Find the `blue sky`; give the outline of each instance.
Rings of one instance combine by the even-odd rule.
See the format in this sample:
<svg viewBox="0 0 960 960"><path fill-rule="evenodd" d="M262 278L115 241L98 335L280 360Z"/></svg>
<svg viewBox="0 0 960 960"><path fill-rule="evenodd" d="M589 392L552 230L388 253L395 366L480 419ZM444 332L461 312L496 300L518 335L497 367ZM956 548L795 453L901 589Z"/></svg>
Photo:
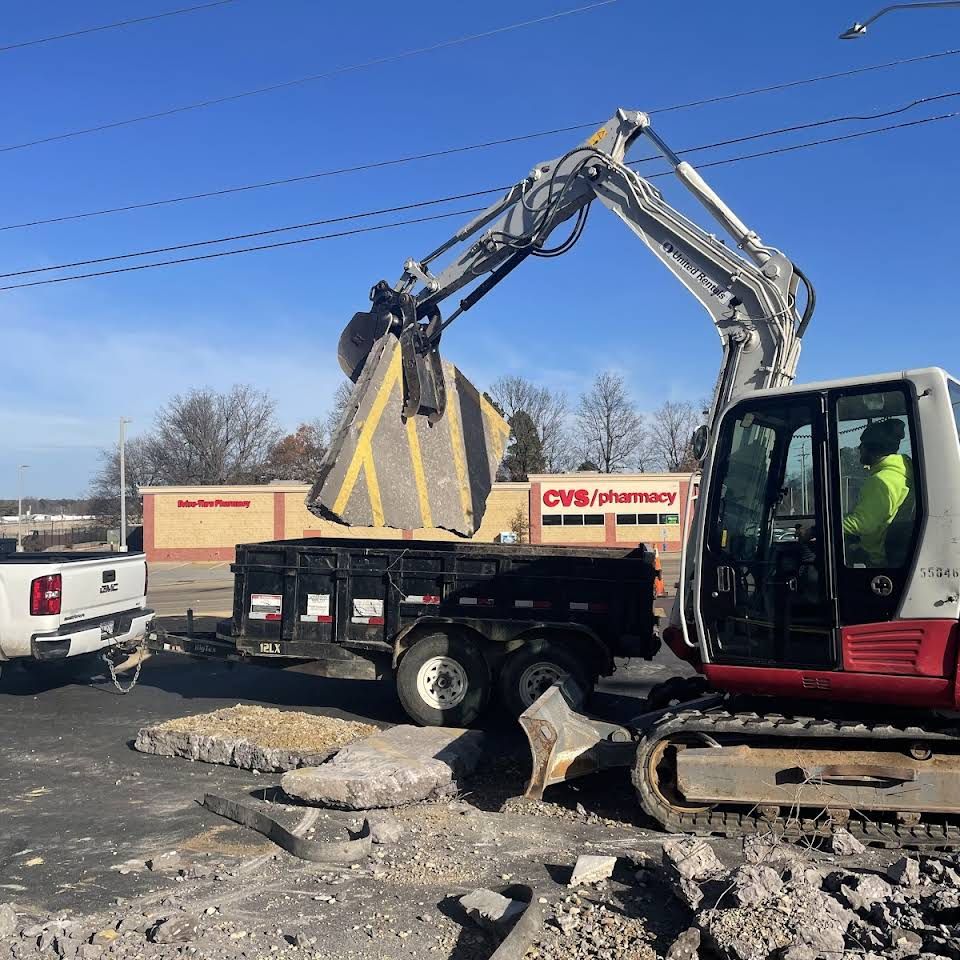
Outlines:
<svg viewBox="0 0 960 960"><path fill-rule="evenodd" d="M681 5L621 0L590 12L261 96L68 140L0 153L1 225L340 167L606 118L620 105L641 109L960 46L960 10L891 14L860 41L840 43L835 34L881 5L875 0L822 0L785 4L695 2ZM422 256L455 230L456 219L201 263L0 293L4 349L0 384L0 497L13 494L18 461L32 464L27 489L36 496L83 494L101 448L113 442L120 414L132 417L131 434L149 428L154 412L171 394L197 386L250 382L272 393L286 427L323 414L341 375L334 356L340 330L379 278L395 279L406 256ZM820 305L804 344L800 379L816 379L938 363L957 371L958 119L704 172L713 185L766 242L784 249L816 283ZM1 141L8 145L328 70L578 6L577 0L491 0L481 5L424 0L415 6L373 0L341 5L302 0L240 0L222 7L0 54L0 84L5 91ZM721 354L702 309L618 222L598 207L577 247L563 259L529 262L446 333L445 351L481 388L502 373L523 375L577 395L600 369L620 370L644 410L667 398L699 398L711 389ZM509 183L583 138L570 133L443 158L189 203L0 233L1 273L335 216ZM920 97L960 89L960 56L654 117L659 132L676 148L832 116L890 109ZM0 45L188 5L187 0L91 0L83 5L53 0L6 9ZM960 98L915 109L902 120L960 109ZM818 131L749 146L754 150L828 134ZM661 180L659 186L688 210L680 185ZM693 158L701 163L746 151L729 147Z"/></svg>

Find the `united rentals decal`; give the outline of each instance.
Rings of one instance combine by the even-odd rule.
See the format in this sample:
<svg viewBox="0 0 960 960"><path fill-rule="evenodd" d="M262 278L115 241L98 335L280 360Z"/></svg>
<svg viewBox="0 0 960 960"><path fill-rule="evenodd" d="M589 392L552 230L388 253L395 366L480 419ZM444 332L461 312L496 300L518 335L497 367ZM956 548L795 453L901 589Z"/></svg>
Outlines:
<svg viewBox="0 0 960 960"><path fill-rule="evenodd" d="M209 500L198 499L196 500L189 500L181 499L177 501L177 508L249 508L251 504L251 500L225 500L221 499Z"/></svg>

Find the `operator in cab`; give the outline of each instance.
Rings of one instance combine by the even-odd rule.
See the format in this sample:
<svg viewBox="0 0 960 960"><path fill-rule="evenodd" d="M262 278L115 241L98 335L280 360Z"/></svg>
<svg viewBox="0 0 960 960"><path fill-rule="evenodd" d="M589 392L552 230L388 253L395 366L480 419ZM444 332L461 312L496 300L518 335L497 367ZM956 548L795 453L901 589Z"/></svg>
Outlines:
<svg viewBox="0 0 960 960"><path fill-rule="evenodd" d="M871 567L898 566L901 560L889 556L895 545L888 541L888 534L902 508L907 509L913 501L913 463L909 456L898 452L905 435L905 424L896 418L870 423L861 434L859 448L860 461L870 472L863 484L858 501L852 511L844 517L842 525L848 562L864 564Z"/></svg>

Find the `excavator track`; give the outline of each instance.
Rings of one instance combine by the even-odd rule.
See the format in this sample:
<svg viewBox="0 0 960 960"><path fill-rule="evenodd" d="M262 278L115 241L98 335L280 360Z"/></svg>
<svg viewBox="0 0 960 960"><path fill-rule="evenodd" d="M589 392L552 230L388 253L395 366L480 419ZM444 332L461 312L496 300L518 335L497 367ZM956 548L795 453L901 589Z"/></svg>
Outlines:
<svg viewBox="0 0 960 960"><path fill-rule="evenodd" d="M915 809L900 811L885 804L870 809L839 802L820 807L784 802L781 780L764 780L761 773L753 775L752 792L769 794L764 798L753 797L749 802L690 800L679 791L681 765L676 758L683 750L698 747L727 752L717 755L724 770L716 781L734 783L738 775L750 774L754 754L766 751L768 756L780 755L788 767L793 755L821 753L825 761L874 754L887 758L901 750L907 775L911 764L922 772L917 780L923 782L923 763L936 758L948 777L960 776L960 731L945 726L935 729L817 717L785 716L734 711L723 707L706 710L681 709L664 717L648 730L639 745L632 777L643 810L670 832L733 837L770 832L789 838L828 836L841 824L866 844L890 848L909 847L960 849L960 791L953 792L953 779L947 779L953 809L934 812ZM877 764L866 769L878 782L896 772ZM850 772L841 764L829 769L844 776ZM910 782L909 793L923 788ZM799 786L810 787L810 781L805 778ZM823 785L823 781L814 781L813 788Z"/></svg>

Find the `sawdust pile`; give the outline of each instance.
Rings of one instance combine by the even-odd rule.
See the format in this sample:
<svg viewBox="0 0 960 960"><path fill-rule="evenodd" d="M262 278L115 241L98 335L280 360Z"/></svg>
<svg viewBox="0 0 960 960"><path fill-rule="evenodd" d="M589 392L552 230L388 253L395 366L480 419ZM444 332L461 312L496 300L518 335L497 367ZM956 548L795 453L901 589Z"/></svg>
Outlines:
<svg viewBox="0 0 960 960"><path fill-rule="evenodd" d="M176 718L157 725L156 730L240 739L269 749L294 750L304 753L320 753L341 747L377 732L378 728L370 724L292 711L240 704L208 713Z"/></svg>

